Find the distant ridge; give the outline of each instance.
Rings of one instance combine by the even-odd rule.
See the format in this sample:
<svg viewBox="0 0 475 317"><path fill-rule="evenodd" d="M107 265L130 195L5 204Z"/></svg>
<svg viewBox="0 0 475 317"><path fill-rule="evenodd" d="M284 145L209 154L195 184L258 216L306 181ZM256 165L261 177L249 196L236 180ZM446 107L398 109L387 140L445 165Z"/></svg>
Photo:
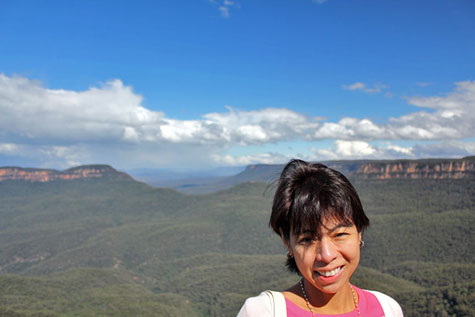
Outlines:
<svg viewBox="0 0 475 317"><path fill-rule="evenodd" d="M353 174L355 177L365 179L393 179L397 178L406 179L475 179L475 156L472 156L459 159L433 159L411 160L379 161L367 162L359 166Z"/></svg>
<svg viewBox="0 0 475 317"><path fill-rule="evenodd" d="M58 180L68 180L91 179L109 178L120 179L133 179L128 174L118 171L108 165L86 165L75 167L62 171L51 169L25 168L19 167L0 167L0 182L10 180L15 180L31 182L38 182L43 183Z"/></svg>
<svg viewBox="0 0 475 317"><path fill-rule="evenodd" d="M329 161L322 161L322 163L336 170L353 179L475 179L475 156L451 159L447 158L408 160L351 160ZM282 170L285 165L273 165L258 164L254 165L250 165L242 172L236 175L227 178L220 182L234 185L244 182L260 181L270 183L277 180Z"/></svg>
<svg viewBox="0 0 475 317"><path fill-rule="evenodd" d="M409 160L405 159L395 160L356 160L322 161L325 165L341 172L352 179L475 179L475 155L462 158L449 159L444 158ZM58 180L98 179L102 178L134 180L133 178L124 172L120 172L108 165L84 165L61 171L50 169L28 168L6 166L0 168L0 182L10 180L18 180L30 182L47 182ZM160 187L169 187L185 193L195 194L209 193L228 188L246 182L260 182L271 183L277 180L284 166L283 164L277 165L256 164L247 166L245 170L233 176L214 178L191 179L177 180L168 182L169 186Z"/></svg>
<svg viewBox="0 0 475 317"><path fill-rule="evenodd" d="M462 158L441 158L409 160L405 159L391 160L350 160L320 161L329 167L339 171L353 180L374 179L388 180L389 179L475 179L475 155ZM226 189L245 182L262 182L271 184L277 181L282 170L285 164L254 164L248 166L241 172L235 175L226 177L176 180L165 182L162 179L160 186L165 188L164 183L169 185L165 187L169 187L184 193L193 194L204 194ZM148 184L154 186L153 181Z"/></svg>
<svg viewBox="0 0 475 317"><path fill-rule="evenodd" d="M349 177L357 179L463 179L467 178L471 179L475 179L475 155L462 158L450 159L443 158L410 160L405 159L395 160L371 160L323 161L322 163L329 167L339 171ZM265 181L278 178L280 172L285 165L268 165L258 164L248 166L244 172L232 177L236 179L246 179L249 181L254 181L258 180Z"/></svg>

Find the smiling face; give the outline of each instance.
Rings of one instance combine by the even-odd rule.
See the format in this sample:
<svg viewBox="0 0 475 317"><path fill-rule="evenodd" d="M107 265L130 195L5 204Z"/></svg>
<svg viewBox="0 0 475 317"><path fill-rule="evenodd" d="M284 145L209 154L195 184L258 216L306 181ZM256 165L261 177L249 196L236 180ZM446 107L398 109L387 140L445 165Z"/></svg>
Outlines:
<svg viewBox="0 0 475 317"><path fill-rule="evenodd" d="M323 226L318 237L314 237L310 232L305 232L295 235L291 233L289 242L283 238L284 243L294 257L297 266L302 276L315 288L311 291L319 291L325 294L335 294L344 289L348 285L350 278L356 269L358 265L360 257L360 247L361 235L354 224L348 224L335 219L327 219L322 222Z"/></svg>

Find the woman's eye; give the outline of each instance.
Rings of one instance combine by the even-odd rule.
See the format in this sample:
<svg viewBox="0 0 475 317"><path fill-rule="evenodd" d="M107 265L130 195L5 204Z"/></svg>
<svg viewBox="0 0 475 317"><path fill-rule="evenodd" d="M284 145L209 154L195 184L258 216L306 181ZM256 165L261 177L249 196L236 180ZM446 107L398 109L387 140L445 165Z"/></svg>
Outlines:
<svg viewBox="0 0 475 317"><path fill-rule="evenodd" d="M301 238L299 242L302 244L308 244L312 242L313 240L312 238L308 237L303 237L305 238Z"/></svg>
<svg viewBox="0 0 475 317"><path fill-rule="evenodd" d="M346 236L349 234L345 232L340 232L342 233L337 233L336 236L337 238L341 238Z"/></svg>

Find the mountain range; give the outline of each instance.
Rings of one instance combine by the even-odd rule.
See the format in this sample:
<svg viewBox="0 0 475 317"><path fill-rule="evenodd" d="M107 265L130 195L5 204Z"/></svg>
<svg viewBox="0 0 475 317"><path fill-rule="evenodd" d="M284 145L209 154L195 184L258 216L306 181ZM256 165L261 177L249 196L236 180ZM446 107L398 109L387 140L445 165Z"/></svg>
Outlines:
<svg viewBox="0 0 475 317"><path fill-rule="evenodd" d="M276 178L283 166L251 165L240 173L228 178L227 188L201 195L184 194L173 189L152 187L106 165L80 166L64 171L25 169L14 167L1 168L0 195L0 316L233 316L246 298L266 289L282 290L296 282L299 277L285 271L285 253L280 240L267 226ZM385 292L398 300L407 316L473 316L475 304L474 259L475 239L473 233L475 222L475 180L473 176L473 156L464 159L401 161L354 161L326 162L331 166L338 166L352 181L360 196L372 224L364 234L365 245L360 265L352 281L356 286Z"/></svg>
<svg viewBox="0 0 475 317"><path fill-rule="evenodd" d="M475 179L475 156L456 159L433 159L411 160L382 160L328 161L322 163L341 172L351 179ZM231 176L204 176L191 178L183 176L171 176L162 170L158 173L151 170L135 170L136 175L132 174L135 179L142 181L152 186L172 188L184 193L196 194L213 192L231 187L241 183L254 181L263 182L271 182L277 179L284 165L271 165L260 164L247 166L243 171ZM59 179L66 180L108 177L120 177L124 178L132 177L125 173L120 172L107 165L87 165L72 168L62 171L47 169L12 167L0 167L0 181L11 180L23 180L33 182L46 182Z"/></svg>

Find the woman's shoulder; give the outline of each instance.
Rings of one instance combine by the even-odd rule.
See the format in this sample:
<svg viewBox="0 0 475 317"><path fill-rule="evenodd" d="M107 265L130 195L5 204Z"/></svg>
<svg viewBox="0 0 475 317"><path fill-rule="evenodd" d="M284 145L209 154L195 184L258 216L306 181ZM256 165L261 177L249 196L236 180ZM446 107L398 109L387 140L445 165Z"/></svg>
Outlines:
<svg viewBox="0 0 475 317"><path fill-rule="evenodd" d="M280 300L281 301L285 302L284 296L279 292L265 291L254 297L247 298L237 316L238 317L268 316L273 316L274 305L279 305Z"/></svg>
<svg viewBox="0 0 475 317"><path fill-rule="evenodd" d="M258 296L252 297L247 298L242 307L237 315L237 317L259 316L260 315L264 316L268 315L270 316L272 309L272 304L270 299L266 292L261 292Z"/></svg>
<svg viewBox="0 0 475 317"><path fill-rule="evenodd" d="M371 297L372 294L377 301L378 301L382 308L384 312L385 316L390 317L394 316L395 317L402 317L403 313L401 308L397 301L395 300L391 297L385 294L378 291L366 290L361 290L363 294L367 297Z"/></svg>

